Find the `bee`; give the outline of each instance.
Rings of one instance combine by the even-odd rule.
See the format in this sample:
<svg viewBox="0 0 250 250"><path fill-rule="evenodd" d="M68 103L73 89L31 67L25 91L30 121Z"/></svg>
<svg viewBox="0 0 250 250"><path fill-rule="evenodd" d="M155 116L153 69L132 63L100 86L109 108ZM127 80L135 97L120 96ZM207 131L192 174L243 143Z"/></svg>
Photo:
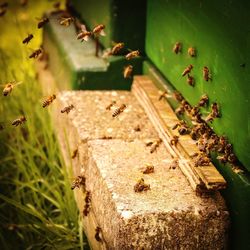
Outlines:
<svg viewBox="0 0 250 250"><path fill-rule="evenodd" d="M74 190L76 188L80 188L82 186L85 190L86 178L83 176L77 176L74 180L71 186L71 189Z"/></svg>
<svg viewBox="0 0 250 250"><path fill-rule="evenodd" d="M197 106L195 106L191 108L190 115L193 117L195 117L200 111L199 107Z"/></svg>
<svg viewBox="0 0 250 250"><path fill-rule="evenodd" d="M150 140L146 142L145 145L146 147L151 146L154 142Z"/></svg>
<svg viewBox="0 0 250 250"><path fill-rule="evenodd" d="M95 27L94 28L92 32L94 33L92 34L104 36L106 35L104 31L105 27L105 25L101 24L99 25L98 25Z"/></svg>
<svg viewBox="0 0 250 250"><path fill-rule="evenodd" d="M71 158L74 159L75 159L78 154L78 148L76 148L73 152Z"/></svg>
<svg viewBox="0 0 250 250"><path fill-rule="evenodd" d="M91 196L90 191L87 191L86 193L85 200L85 204L83 212L83 215L86 216L89 214L90 210Z"/></svg>
<svg viewBox="0 0 250 250"><path fill-rule="evenodd" d="M184 107L182 105L180 106L176 109L175 108L175 113L178 115L183 115L185 111Z"/></svg>
<svg viewBox="0 0 250 250"><path fill-rule="evenodd" d="M150 153L154 153L158 147L159 147L162 142L162 139L161 138L157 139L155 142L154 141L151 145Z"/></svg>
<svg viewBox="0 0 250 250"><path fill-rule="evenodd" d="M125 67L123 73L124 78L131 78L131 77L133 70L133 66L131 65L129 65Z"/></svg>
<svg viewBox="0 0 250 250"><path fill-rule="evenodd" d="M205 154L201 154L199 155L198 155L194 163L195 167L202 166L209 166L211 162L210 158Z"/></svg>
<svg viewBox="0 0 250 250"><path fill-rule="evenodd" d="M109 140L114 138L112 136L108 136L104 135L105 136L100 137L100 139L104 139Z"/></svg>
<svg viewBox="0 0 250 250"><path fill-rule="evenodd" d="M174 146L177 146L177 144L179 140L179 136L174 135L172 139L170 140L170 144Z"/></svg>
<svg viewBox="0 0 250 250"><path fill-rule="evenodd" d="M0 4L0 8L7 8L9 6L8 2L4 2Z"/></svg>
<svg viewBox="0 0 250 250"><path fill-rule="evenodd" d="M28 36L21 42L24 44L28 44L33 37L33 35L32 34L28 34Z"/></svg>
<svg viewBox="0 0 250 250"><path fill-rule="evenodd" d="M54 94L50 96L45 100L44 101L42 105L43 108L47 107L56 99L56 95Z"/></svg>
<svg viewBox="0 0 250 250"><path fill-rule="evenodd" d="M132 51L128 53L125 57L128 61L129 60L133 58L138 57L140 54L139 50L134 50L136 51Z"/></svg>
<svg viewBox="0 0 250 250"><path fill-rule="evenodd" d="M222 137L219 137L218 147L217 151L220 153L224 153L225 152L225 148L228 143L226 137L224 136L220 136Z"/></svg>
<svg viewBox="0 0 250 250"><path fill-rule="evenodd" d="M176 91L173 92L173 97L178 101L180 102L184 99L180 92Z"/></svg>
<svg viewBox="0 0 250 250"><path fill-rule="evenodd" d="M67 113L68 114L73 108L74 110L74 105L70 104L72 105L67 106L61 110L61 113Z"/></svg>
<svg viewBox="0 0 250 250"><path fill-rule="evenodd" d="M112 101L106 108L106 110L111 110L111 109L116 103L116 101Z"/></svg>
<svg viewBox="0 0 250 250"><path fill-rule="evenodd" d="M151 164L146 164L146 166L144 170L142 172L143 174L147 174L154 173L154 166Z"/></svg>
<svg viewBox="0 0 250 250"><path fill-rule="evenodd" d="M112 113L112 117L116 117L120 114L126 109L126 106L127 105L123 104Z"/></svg>
<svg viewBox="0 0 250 250"><path fill-rule="evenodd" d="M179 161L177 159L173 160L170 164L169 169L175 169L179 167Z"/></svg>
<svg viewBox="0 0 250 250"><path fill-rule="evenodd" d="M198 123L203 123L203 121L201 113L199 113L194 117L193 116L192 120Z"/></svg>
<svg viewBox="0 0 250 250"><path fill-rule="evenodd" d="M82 24L80 26L81 31L82 32L78 33L77 37L78 41L80 39L82 39L82 41L88 41L92 34L92 33L91 31L87 31L86 26Z"/></svg>
<svg viewBox="0 0 250 250"><path fill-rule="evenodd" d="M137 192L147 191L150 190L150 186L149 184L145 184L145 182L143 178L142 178L138 180L134 187L134 191Z"/></svg>
<svg viewBox="0 0 250 250"><path fill-rule="evenodd" d="M24 7L25 6L28 4L28 0L20 0L20 5Z"/></svg>
<svg viewBox="0 0 250 250"><path fill-rule="evenodd" d="M160 101L165 97L167 97L165 96L169 93L165 90L166 91L162 92L158 99Z"/></svg>
<svg viewBox="0 0 250 250"><path fill-rule="evenodd" d="M121 43L117 43L116 46L115 44L111 50L111 54L113 55L117 54L120 50L124 48L125 44L124 46L124 43L120 42Z"/></svg>
<svg viewBox="0 0 250 250"><path fill-rule="evenodd" d="M191 86L193 87L195 83L194 78L192 75L191 77L188 73L187 83Z"/></svg>
<svg viewBox="0 0 250 250"><path fill-rule="evenodd" d="M46 16L45 18L43 18L39 21L37 25L38 29L43 28L41 27L45 27L43 26L49 22L49 20Z"/></svg>
<svg viewBox="0 0 250 250"><path fill-rule="evenodd" d="M101 228L97 226L95 230L95 238L98 242L102 242L102 239L100 235L101 233Z"/></svg>
<svg viewBox="0 0 250 250"><path fill-rule="evenodd" d="M213 103L211 106L212 111L212 115L215 119L216 118L220 117L219 109L219 105L217 103Z"/></svg>
<svg viewBox="0 0 250 250"><path fill-rule="evenodd" d="M193 66L191 63L189 66L185 68L182 74L182 76L184 76L190 73L193 68Z"/></svg>
<svg viewBox="0 0 250 250"><path fill-rule="evenodd" d="M198 105L201 107L203 107L207 105L209 100L208 95L204 94L204 96L203 94L200 100Z"/></svg>
<svg viewBox="0 0 250 250"><path fill-rule="evenodd" d="M21 118L15 119L12 123L12 125L16 127L22 124L27 121L26 117L24 116L19 117Z"/></svg>
<svg viewBox="0 0 250 250"><path fill-rule="evenodd" d="M232 153L228 155L228 162L232 164L235 164L237 162L237 158L235 154L233 153Z"/></svg>
<svg viewBox="0 0 250 250"><path fill-rule="evenodd" d="M173 48L173 52L176 54L180 53L181 51L181 47L182 47L180 42L179 42L175 43L175 44Z"/></svg>
<svg viewBox="0 0 250 250"><path fill-rule="evenodd" d="M218 159L222 164L226 164L228 160L228 159L227 155L223 155L221 156L217 156L216 159Z"/></svg>
<svg viewBox="0 0 250 250"><path fill-rule="evenodd" d="M189 127L188 129L186 122L185 124L185 121L181 120L181 121L175 124L172 128L172 130L174 130L178 128L178 131L180 135L182 135L190 133Z"/></svg>
<svg viewBox="0 0 250 250"><path fill-rule="evenodd" d="M4 85L3 94L5 96L7 96L12 92L13 88L22 83L23 82L18 82L12 81L14 82L10 82Z"/></svg>
<svg viewBox="0 0 250 250"><path fill-rule="evenodd" d="M184 108L184 110L188 112L189 113L190 113L192 108L191 107L189 103L185 100L183 100L182 99L181 104Z"/></svg>
<svg viewBox="0 0 250 250"><path fill-rule="evenodd" d="M0 17L4 16L6 14L7 10L7 8L0 7Z"/></svg>
<svg viewBox="0 0 250 250"><path fill-rule="evenodd" d="M141 128L139 124L134 127L134 131L139 132L141 131Z"/></svg>
<svg viewBox="0 0 250 250"><path fill-rule="evenodd" d="M60 25L67 27L74 21L74 18L72 17L61 17L60 21L59 22Z"/></svg>
<svg viewBox="0 0 250 250"><path fill-rule="evenodd" d="M204 66L203 69L203 79L206 81L212 80L211 79L210 73L208 67Z"/></svg>
<svg viewBox="0 0 250 250"><path fill-rule="evenodd" d="M29 57L30 58L34 58L34 59L38 57L38 56L42 54L42 49L38 49L34 51Z"/></svg>
<svg viewBox="0 0 250 250"><path fill-rule="evenodd" d="M196 52L195 48L191 47L189 48L188 49L188 55L192 57L196 57Z"/></svg>
<svg viewBox="0 0 250 250"><path fill-rule="evenodd" d="M230 154L232 153L233 149L233 148L232 144L228 143L227 143L224 150L225 154L229 155Z"/></svg>

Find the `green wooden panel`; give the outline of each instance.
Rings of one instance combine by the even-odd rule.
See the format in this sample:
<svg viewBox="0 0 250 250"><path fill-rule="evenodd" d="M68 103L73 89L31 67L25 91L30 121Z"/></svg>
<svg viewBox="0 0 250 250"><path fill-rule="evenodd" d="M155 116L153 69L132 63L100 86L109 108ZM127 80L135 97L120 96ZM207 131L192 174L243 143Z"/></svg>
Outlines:
<svg viewBox="0 0 250 250"><path fill-rule="evenodd" d="M78 0L72 0L72 4L75 10L80 16L83 21L86 22L87 26L91 28L101 23L106 25L106 36L101 38L101 41L105 48L112 46L112 42L124 42L127 48L134 50L138 49L142 52L144 52L145 34L146 0L139 0L135 1L131 0L124 1L116 0L104 0L98 1L86 0L82 1Z"/></svg>
<svg viewBox="0 0 250 250"><path fill-rule="evenodd" d="M212 126L217 133L226 135L234 146L234 150L236 154L245 167L250 171L250 152L249 148L250 136L250 73L249 69L250 63L249 59L250 49L250 1L238 0L223 0L219 1L215 0L204 1L188 0L170 0L166 1L160 0L148 0L146 34L146 53L150 59L167 79L177 88L192 105L196 104L202 94L207 93L211 102L218 102L221 108L222 117L215 120ZM195 79L195 87L190 87L186 82L186 78L181 76L182 72L191 63L194 67L192 73ZM205 65L210 69L212 76L212 81L207 82L203 80L202 69ZM176 42L181 42L183 46L182 53L176 55L172 50L173 47ZM190 46L194 46L197 50L197 57L193 58L187 55L187 51ZM203 111L208 114L208 109ZM245 63L245 67L241 66Z"/></svg>

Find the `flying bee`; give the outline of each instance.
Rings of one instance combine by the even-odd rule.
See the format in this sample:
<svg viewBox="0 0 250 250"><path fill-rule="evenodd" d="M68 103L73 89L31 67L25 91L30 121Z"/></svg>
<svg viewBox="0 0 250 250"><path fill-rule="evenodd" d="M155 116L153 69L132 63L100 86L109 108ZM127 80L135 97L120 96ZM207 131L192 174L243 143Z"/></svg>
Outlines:
<svg viewBox="0 0 250 250"><path fill-rule="evenodd" d="M77 176L74 180L71 186L71 188L73 191L76 187L77 188L83 187L85 190L86 178L83 176Z"/></svg>
<svg viewBox="0 0 250 250"><path fill-rule="evenodd" d="M129 65L125 67L123 73L124 78L131 78L133 70L133 66L131 65Z"/></svg>
<svg viewBox="0 0 250 250"><path fill-rule="evenodd" d="M162 139L160 138L156 140L156 141L151 144L150 154L151 152L151 154L155 152L158 147L159 147L162 142Z"/></svg>
<svg viewBox="0 0 250 250"><path fill-rule="evenodd" d="M203 94L200 100L198 105L201 107L203 107L207 105L209 100L208 95L204 94L204 96Z"/></svg>
<svg viewBox="0 0 250 250"><path fill-rule="evenodd" d="M180 92L176 91L174 91L173 94L174 99L175 99L180 102L184 99Z"/></svg>
<svg viewBox="0 0 250 250"><path fill-rule="evenodd" d="M68 114L73 108L74 110L74 105L70 104L72 105L67 106L61 110L61 113L67 113Z"/></svg>
<svg viewBox="0 0 250 250"><path fill-rule="evenodd" d="M83 24L79 24L80 26L80 30L81 30L79 34L78 32L77 38L78 40L81 39L81 41L88 41L92 34L92 33L91 31L87 31L86 26Z"/></svg>
<svg viewBox="0 0 250 250"><path fill-rule="evenodd" d="M89 214L90 210L91 196L90 191L87 191L86 193L85 200L85 204L83 212L83 215L86 216Z"/></svg>
<svg viewBox="0 0 250 250"><path fill-rule="evenodd" d="M162 92L158 99L160 102L165 96L166 98L166 96L168 93L166 90Z"/></svg>
<svg viewBox="0 0 250 250"><path fill-rule="evenodd" d="M150 186L149 184L145 184L145 182L143 178L142 178L138 180L134 187L134 191L137 192L147 191L150 190Z"/></svg>
<svg viewBox="0 0 250 250"><path fill-rule="evenodd" d="M72 17L61 17L59 23L61 25L67 27L74 21L74 18Z"/></svg>
<svg viewBox="0 0 250 250"><path fill-rule="evenodd" d="M113 111L115 112L112 113L112 117L116 117L120 114L126 109L126 105L124 104L123 103L120 107Z"/></svg>
<svg viewBox="0 0 250 250"><path fill-rule="evenodd" d="M140 54L139 50L134 50L136 51L132 51L128 53L125 57L128 61L129 60L133 58L138 57Z"/></svg>
<svg viewBox="0 0 250 250"><path fill-rule="evenodd" d="M12 125L16 127L22 124L27 121L26 117L24 116L19 117L21 118L15 119L12 123Z"/></svg>
<svg viewBox="0 0 250 250"><path fill-rule="evenodd" d="M146 164L146 166L144 170L142 172L143 174L147 174L154 173L154 166L151 164Z"/></svg>
<svg viewBox="0 0 250 250"><path fill-rule="evenodd" d="M188 49L188 55L191 57L196 57L196 52L195 48L191 47L189 48Z"/></svg>
<svg viewBox="0 0 250 250"><path fill-rule="evenodd" d="M184 76L190 73L193 68L193 66L191 63L189 66L185 68L182 74L182 76Z"/></svg>
<svg viewBox="0 0 250 250"><path fill-rule="evenodd" d="M194 77L189 75L188 73L187 83L191 86L193 87L195 83Z"/></svg>
<svg viewBox="0 0 250 250"><path fill-rule="evenodd" d="M121 42L116 44L115 44L111 50L111 54L114 55L116 55L120 50L124 48L125 44Z"/></svg>
<svg viewBox="0 0 250 250"><path fill-rule="evenodd" d="M34 36L32 34L28 34L28 36L21 42L24 44L28 44L30 41Z"/></svg>
<svg viewBox="0 0 250 250"><path fill-rule="evenodd" d="M95 27L94 28L92 32L94 33L92 34L104 36L106 35L104 31L105 27L105 25L101 24L99 25L98 25Z"/></svg>
<svg viewBox="0 0 250 250"><path fill-rule="evenodd" d="M174 146L177 146L177 144L179 140L179 136L174 135L170 141L170 144Z"/></svg>
<svg viewBox="0 0 250 250"><path fill-rule="evenodd" d="M47 107L56 99L56 95L54 94L48 97L48 98L43 101L42 106L43 108Z"/></svg>
<svg viewBox="0 0 250 250"><path fill-rule="evenodd" d="M183 115L185 111L184 107L182 105L180 106L176 109L175 108L175 113L178 115Z"/></svg>
<svg viewBox="0 0 250 250"><path fill-rule="evenodd" d="M13 82L6 83L4 86L3 93L4 96L7 96L12 92L13 88L22 83L23 82L17 82L13 81Z"/></svg>
<svg viewBox="0 0 250 250"><path fill-rule="evenodd" d="M116 101L112 101L106 108L106 110L111 110L111 109L116 103Z"/></svg>
<svg viewBox="0 0 250 250"><path fill-rule="evenodd" d="M75 159L78 154L78 148L76 148L73 152L71 158L74 159Z"/></svg>
<svg viewBox="0 0 250 250"><path fill-rule="evenodd" d="M180 42L179 42L175 43L175 44L173 48L173 52L176 54L180 53L181 51L181 47L182 47Z"/></svg>
<svg viewBox="0 0 250 250"><path fill-rule="evenodd" d="M38 49L36 50L30 54L29 58L35 58L33 59L38 58L38 56L42 54L42 49Z"/></svg>
<svg viewBox="0 0 250 250"><path fill-rule="evenodd" d="M38 28L39 29L43 27L45 27L43 26L49 22L49 20L46 16L45 18L43 18L39 21L37 26Z"/></svg>
<svg viewBox="0 0 250 250"><path fill-rule="evenodd" d="M98 225L95 230L95 238L98 242L102 242L102 239L100 235L101 235L101 229Z"/></svg>
<svg viewBox="0 0 250 250"><path fill-rule="evenodd" d="M204 66L203 69L203 78L206 82L207 81L211 80L210 72L207 66Z"/></svg>

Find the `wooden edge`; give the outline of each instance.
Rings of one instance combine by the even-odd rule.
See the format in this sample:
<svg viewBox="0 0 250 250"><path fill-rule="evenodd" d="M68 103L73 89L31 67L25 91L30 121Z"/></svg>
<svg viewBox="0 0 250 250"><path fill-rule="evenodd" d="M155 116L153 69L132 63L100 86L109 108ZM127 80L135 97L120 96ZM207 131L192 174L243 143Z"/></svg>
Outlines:
<svg viewBox="0 0 250 250"><path fill-rule="evenodd" d="M186 177L194 190L199 191L204 188L208 190L218 190L226 187L226 182L222 175L218 171L212 163L208 166L200 167L201 166L195 167L192 157L193 153L199 153L198 148L190 136L191 135L180 136L179 141L176 147L171 145L170 141L174 135L178 135L178 131L172 130L172 126L178 122L179 120L168 102L164 101L159 101L160 91L149 77L145 76L135 76L132 87L132 92L136 97L144 109L155 128L158 132L160 137L169 151L172 157L179 160L180 169Z"/></svg>

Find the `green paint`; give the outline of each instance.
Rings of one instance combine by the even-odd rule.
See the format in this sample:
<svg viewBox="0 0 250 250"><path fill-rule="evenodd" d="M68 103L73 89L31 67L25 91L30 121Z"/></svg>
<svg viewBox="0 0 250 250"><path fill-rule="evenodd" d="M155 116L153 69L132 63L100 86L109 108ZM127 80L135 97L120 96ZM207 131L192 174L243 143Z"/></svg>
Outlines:
<svg viewBox="0 0 250 250"><path fill-rule="evenodd" d="M132 83L132 79L123 79L123 70L125 66L130 64L134 66L134 74L140 74L142 70L141 69L142 58L136 58L127 62L124 56L111 56L105 59L104 58L95 56L95 42L91 40L87 42L82 42L76 39L76 33L74 27L72 26L66 28L63 26L59 25L56 17L50 19L50 23L45 26L43 44L45 49L49 54L49 65L50 69L58 83L58 86L62 89L124 89L129 90Z"/></svg>
<svg viewBox="0 0 250 250"><path fill-rule="evenodd" d="M213 162L219 171L223 176L227 182L227 188L221 192L226 201L228 207L230 211L231 221L231 228L229 237L230 241L230 249L241 250L250 249L250 227L249 229L250 213L249 209L250 207L250 173L246 171L242 173L236 173L232 171L232 168L229 164L223 165L218 162L215 155L213 155ZM149 75L156 84L156 86L163 91L165 86L171 94L175 89L153 65L146 60L143 64L143 73ZM179 106L178 102L172 98L168 98L169 102L174 109ZM183 119L187 118L182 116L181 118Z"/></svg>
<svg viewBox="0 0 250 250"><path fill-rule="evenodd" d="M145 33L146 2L145 0L139 0L135 1L131 0L124 1L116 0L107 0L97 1L87 0L83 1L75 0L71 0L75 10L86 23L88 27L92 29L95 25L102 24L106 25L105 31L107 35L101 38L101 42L106 48L112 46L113 46L112 42L124 42L127 48L134 50L138 49L142 52L144 51Z"/></svg>
<svg viewBox="0 0 250 250"><path fill-rule="evenodd" d="M250 51L250 17L249 13L250 5L249 1L238 0L222 1L212 0L208 1L184 0L170 0L166 1L160 0L155 1L148 0L146 34L146 53L150 59L161 72L184 96L188 100L190 104L195 105L202 94L207 93L210 98L210 103L216 102L220 105L222 117L220 119L216 119L212 125L216 133L226 135L234 146L234 150L239 159L248 170L250 170L250 152L249 148L250 136L250 111L249 97L250 89L250 73L249 69L250 65L249 55ZM192 72L196 82L194 88L190 87L186 82L186 78L181 76L182 72L189 64L193 64L194 68ZM211 70L212 76L212 81L207 82L203 80L202 73L202 68L206 66ZM183 44L182 53L177 55L172 50L174 44L179 41ZM194 46L197 50L197 58L192 58L188 56L187 51L190 46ZM243 63L247 64L245 68L240 66Z"/></svg>

